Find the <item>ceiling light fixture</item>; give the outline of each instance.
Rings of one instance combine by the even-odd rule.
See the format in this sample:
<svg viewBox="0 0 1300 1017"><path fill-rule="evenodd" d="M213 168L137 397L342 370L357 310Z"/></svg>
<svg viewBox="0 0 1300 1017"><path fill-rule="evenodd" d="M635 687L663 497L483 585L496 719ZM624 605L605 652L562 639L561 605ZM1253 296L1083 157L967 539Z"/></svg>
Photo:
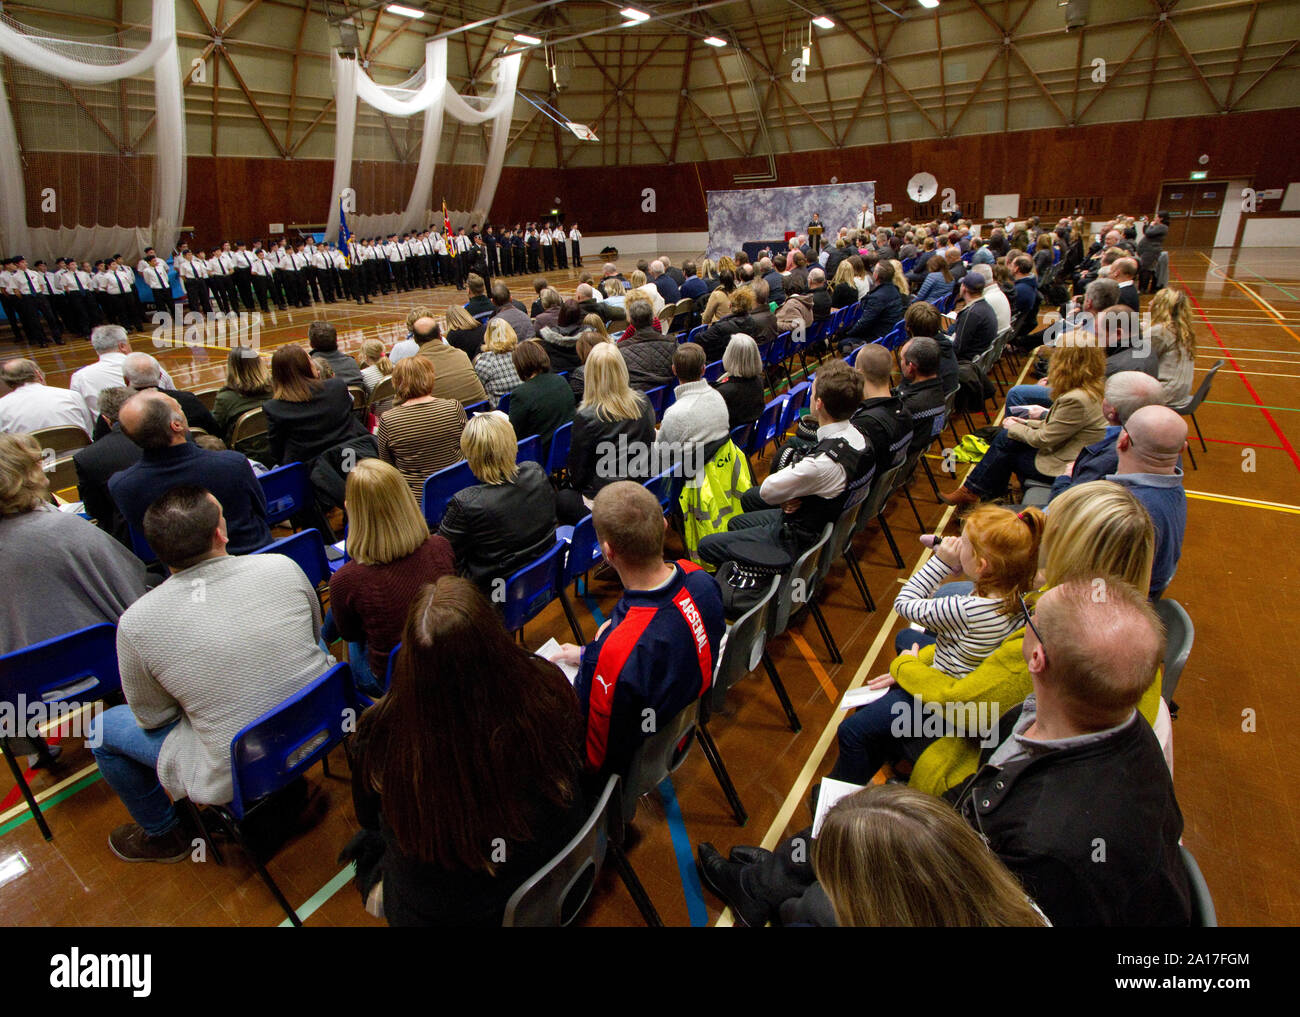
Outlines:
<svg viewBox="0 0 1300 1017"><path fill-rule="evenodd" d="M540 45L542 40L536 37L521 33L513 35L513 41L528 45Z"/></svg>
<svg viewBox="0 0 1300 1017"><path fill-rule="evenodd" d="M625 7L618 12L630 23L638 23L646 21L650 19L650 14L633 7Z"/></svg>
<svg viewBox="0 0 1300 1017"><path fill-rule="evenodd" d="M425 10L417 9L398 4L389 4L384 8L388 13L414 19L422 19L425 15Z"/></svg>
<svg viewBox="0 0 1300 1017"><path fill-rule="evenodd" d="M921 6L930 9L938 8L940 0L918 0Z"/></svg>
<svg viewBox="0 0 1300 1017"><path fill-rule="evenodd" d="M715 47L724 47L727 45L726 41L715 36L709 36L703 40L705 44Z"/></svg>
<svg viewBox="0 0 1300 1017"><path fill-rule="evenodd" d="M833 20L825 16L819 16L812 19L812 23L818 27L827 30L834 28L835 24Z"/></svg>

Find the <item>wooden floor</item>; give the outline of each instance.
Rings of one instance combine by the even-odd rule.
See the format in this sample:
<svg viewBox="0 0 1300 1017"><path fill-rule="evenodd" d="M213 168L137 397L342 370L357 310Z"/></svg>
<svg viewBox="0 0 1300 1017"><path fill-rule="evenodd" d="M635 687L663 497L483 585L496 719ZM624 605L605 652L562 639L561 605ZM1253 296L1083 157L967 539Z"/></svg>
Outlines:
<svg viewBox="0 0 1300 1017"><path fill-rule="evenodd" d="M1300 790L1286 762L1300 757L1295 661L1300 660L1300 564L1300 250L1173 251L1171 285L1185 287L1195 300L1199 348L1196 383L1218 359L1226 360L1198 417L1208 448L1185 480L1191 502L1182 562L1167 595L1183 603L1196 625L1196 642L1176 696L1182 711L1174 724L1175 782L1186 825L1185 841L1199 860L1224 925L1300 925L1300 874L1296 860ZM750 818L738 828L703 756L695 751L672 779L672 797L646 796L638 812L630 858L667 924L730 924L715 898L699 888L692 847L705 839L725 851L735 843L772 843L807 823L806 789L834 763L838 700L847 688L886 670L900 621L887 609L899 584L920 560L917 525L903 498L887 514L908 564L896 570L882 536L870 528L856 544L869 586L883 608L867 614L844 568L833 568L820 601L846 663L833 666L810 618L770 647L804 725L800 734L791 733L768 682L758 675L733 690L729 711L710 724ZM9 781L0 808L0 920L7 924L272 925L285 919L245 858L231 850L226 864L126 865L109 853L105 838L127 815L77 739L67 738L59 772L34 774L55 839L44 842ZM310 779L331 797L325 820L279 852L268 867L309 926L372 924L336 855L356 827L347 784L316 771ZM344 303L270 315L261 328L262 349L304 340L308 322L320 318L336 321L349 349L364 337L403 338L402 318L420 296L438 310L456 297L446 288L431 294L394 295L363 308ZM156 353L181 386L207 388L222 378L224 349L156 350L145 336L135 346ZM620 882L605 874L582 920L593 926L639 924L639 915ZM93 358L85 341L37 353L52 384L64 384L71 371ZM617 585L604 576L578 610L589 634L618 597ZM555 607L527 626L528 644L569 637L561 612ZM922 478L914 490L928 533L950 522L950 510L934 502ZM331 771L347 774L345 755L336 751Z"/></svg>

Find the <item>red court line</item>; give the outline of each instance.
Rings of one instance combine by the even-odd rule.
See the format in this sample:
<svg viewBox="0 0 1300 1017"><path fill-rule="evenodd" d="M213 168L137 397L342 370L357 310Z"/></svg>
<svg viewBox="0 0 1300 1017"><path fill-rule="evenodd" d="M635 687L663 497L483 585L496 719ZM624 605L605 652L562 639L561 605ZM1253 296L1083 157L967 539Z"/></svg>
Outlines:
<svg viewBox="0 0 1300 1017"><path fill-rule="evenodd" d="M1252 442L1242 442L1223 439L1211 438L1207 438L1206 442L1214 442L1230 444L1237 446L1273 450L1284 450L1282 446L1268 445Z"/></svg>
<svg viewBox="0 0 1300 1017"><path fill-rule="evenodd" d="M1288 440L1248 379L1244 374L1204 312L1194 295L1188 289L1179 272L1171 266L1171 270L1223 353L1225 358L1239 378L1281 443L1281 449L1287 453L1300 471L1300 456Z"/></svg>

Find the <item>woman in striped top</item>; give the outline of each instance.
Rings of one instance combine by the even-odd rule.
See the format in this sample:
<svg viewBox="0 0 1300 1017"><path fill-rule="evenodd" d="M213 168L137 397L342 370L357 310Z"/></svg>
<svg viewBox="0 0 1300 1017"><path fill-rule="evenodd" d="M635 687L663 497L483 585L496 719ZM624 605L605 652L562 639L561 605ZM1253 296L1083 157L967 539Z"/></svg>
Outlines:
<svg viewBox="0 0 1300 1017"><path fill-rule="evenodd" d="M1023 625L1020 596L1034 588L1040 540L1046 516L1034 507L1018 513L993 505L981 505L965 518L962 537L948 537L935 547L933 556L902 589L893 607L903 618L924 624L934 635L904 629L899 642L907 645L936 643L934 667L959 680L967 676L1011 634ZM924 730L900 734L897 719L913 713L913 696L886 674L867 683L867 687L884 693L841 723L837 735L840 753L830 777L852 783L866 784L885 761L898 758L899 738L905 738L904 754L914 761L932 739ZM973 580L973 589L950 596L935 595L945 580L964 573Z"/></svg>
<svg viewBox="0 0 1300 1017"><path fill-rule="evenodd" d="M434 397L432 393L436 378L434 367L429 358L416 356L399 361L392 371L397 404L381 416L376 437L380 458L394 466L402 473L418 502L421 498L425 479L433 473L458 462L461 458L460 438L467 419L463 406L455 400Z"/></svg>
<svg viewBox="0 0 1300 1017"><path fill-rule="evenodd" d="M971 672L1023 622L1019 596L1034 588L1039 544L1046 516L1034 507L1018 513L993 505L983 505L965 517L961 537L945 537L933 550L933 556L909 579L897 597L893 609L906 621L921 624L928 631L903 630L897 640L898 653L930 642L936 645L934 667L958 680ZM951 578L963 575L973 581L973 589L953 595L936 595L941 585Z"/></svg>

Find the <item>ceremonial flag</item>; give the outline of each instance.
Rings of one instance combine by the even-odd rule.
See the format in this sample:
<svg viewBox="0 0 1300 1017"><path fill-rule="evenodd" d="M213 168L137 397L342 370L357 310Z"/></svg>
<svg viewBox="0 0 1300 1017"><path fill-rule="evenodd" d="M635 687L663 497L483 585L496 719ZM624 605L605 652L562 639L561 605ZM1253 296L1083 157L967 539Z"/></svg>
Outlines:
<svg viewBox="0 0 1300 1017"><path fill-rule="evenodd" d="M452 239L452 230L445 198L442 201L442 209L444 220L445 235L450 242Z"/></svg>
<svg viewBox="0 0 1300 1017"><path fill-rule="evenodd" d="M340 210L339 246L350 264L350 242L352 235L347 225L343 199L341 196L339 200Z"/></svg>

